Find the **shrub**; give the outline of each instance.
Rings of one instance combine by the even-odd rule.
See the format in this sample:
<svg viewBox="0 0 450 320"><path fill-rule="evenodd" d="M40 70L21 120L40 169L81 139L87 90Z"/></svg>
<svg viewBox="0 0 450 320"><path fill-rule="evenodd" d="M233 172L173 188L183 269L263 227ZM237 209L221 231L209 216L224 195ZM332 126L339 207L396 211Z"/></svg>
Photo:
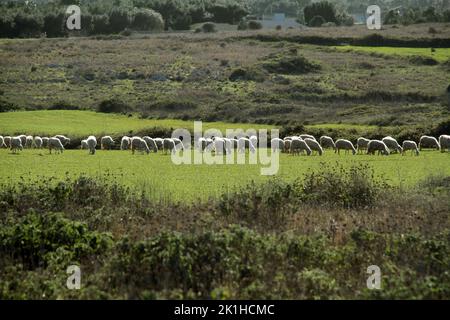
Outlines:
<svg viewBox="0 0 450 320"><path fill-rule="evenodd" d="M130 110L130 108L128 105L121 101L116 99L109 99L111 100L106 100L101 102L98 107L98 112L109 113L117 113L126 112Z"/></svg>
<svg viewBox="0 0 450 320"><path fill-rule="evenodd" d="M61 13L57 14L50 13L45 16L44 19L43 31L46 33L47 37L60 37L64 35L65 35L65 15Z"/></svg>
<svg viewBox="0 0 450 320"><path fill-rule="evenodd" d="M409 58L409 61L413 64L417 65L434 66L439 64L439 62L433 58L432 57L418 56L413 56Z"/></svg>
<svg viewBox="0 0 450 320"><path fill-rule="evenodd" d="M17 37L35 37L40 35L43 26L43 22L40 16L26 14L19 12L14 18L14 29L13 34Z"/></svg>
<svg viewBox="0 0 450 320"><path fill-rule="evenodd" d="M320 1L322 2L313 3L305 7L303 11L305 21L306 21L307 25L312 26L319 26L319 25L311 23L312 20L318 17L322 17L323 23L328 22L332 22L337 23L336 12L335 8L333 4L327 1Z"/></svg>
<svg viewBox="0 0 450 320"><path fill-rule="evenodd" d="M324 18L321 16L315 16L309 21L308 26L313 27L319 27L323 26L326 22Z"/></svg>
<svg viewBox="0 0 450 320"><path fill-rule="evenodd" d="M171 28L174 30L189 30L192 23L192 19L190 15L188 14L185 14L177 16L171 23Z"/></svg>
<svg viewBox="0 0 450 320"><path fill-rule="evenodd" d="M203 24L202 27L201 26L203 32L208 33L216 32L217 31L216 29L216 25L213 23L208 22L208 23Z"/></svg>
<svg viewBox="0 0 450 320"><path fill-rule="evenodd" d="M107 15L103 14L101 15L93 15L92 18L92 32L95 34L107 34L109 31L109 19Z"/></svg>
<svg viewBox="0 0 450 320"><path fill-rule="evenodd" d="M245 68L239 67L241 68L234 69L231 73L229 77L230 82L231 81L251 81L262 82L266 79L266 75L260 70L254 67L252 68Z"/></svg>
<svg viewBox="0 0 450 320"><path fill-rule="evenodd" d="M161 15L155 11L150 9L140 8L134 10L132 18L132 27L137 30L156 31L160 31L164 30L164 21Z"/></svg>
<svg viewBox="0 0 450 320"><path fill-rule="evenodd" d="M4 14L5 15L1 14L3 15L0 15L0 37L3 38L13 37L15 36L14 31L14 19L12 16Z"/></svg>
<svg viewBox="0 0 450 320"><path fill-rule="evenodd" d="M269 72L273 73L290 74L302 74L311 72L316 71L320 69L320 65L314 62L309 61L305 57L301 56L282 56L276 58L272 61L267 62L263 63L263 67Z"/></svg>
<svg viewBox="0 0 450 320"><path fill-rule="evenodd" d="M122 31L130 25L130 16L128 11L124 9L115 7L109 12L109 19L110 31L114 33L118 33Z"/></svg>
<svg viewBox="0 0 450 320"><path fill-rule="evenodd" d="M245 20L241 20L238 25L237 28L237 30L246 30L248 29L248 25L246 21Z"/></svg>
<svg viewBox="0 0 450 320"><path fill-rule="evenodd" d="M248 29L253 30L258 30L262 29L262 24L260 22L252 20L248 22Z"/></svg>

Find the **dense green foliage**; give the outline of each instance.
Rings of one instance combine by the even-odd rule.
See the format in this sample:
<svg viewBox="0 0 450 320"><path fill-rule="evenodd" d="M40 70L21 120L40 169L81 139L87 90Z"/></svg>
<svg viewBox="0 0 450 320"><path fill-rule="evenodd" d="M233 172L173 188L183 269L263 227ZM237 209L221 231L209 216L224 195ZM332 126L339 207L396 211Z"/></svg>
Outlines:
<svg viewBox="0 0 450 320"><path fill-rule="evenodd" d="M367 167L349 169L323 169L293 183L284 183L275 180L263 185L252 185L203 205L186 206L169 202L148 201L145 194L135 193L115 182L84 177L62 180L55 184L44 181L33 183L27 181L17 186L2 184L0 192L0 299L111 298L151 299L172 298L255 299L337 299L348 298L447 299L450 294L449 266L450 240L448 218L450 185L447 178L435 178L422 182L420 194L415 190L388 189L374 181ZM66 267L74 264L80 266L82 271L81 290L67 290L66 285ZM382 269L382 290L367 290L367 267L374 264Z"/></svg>

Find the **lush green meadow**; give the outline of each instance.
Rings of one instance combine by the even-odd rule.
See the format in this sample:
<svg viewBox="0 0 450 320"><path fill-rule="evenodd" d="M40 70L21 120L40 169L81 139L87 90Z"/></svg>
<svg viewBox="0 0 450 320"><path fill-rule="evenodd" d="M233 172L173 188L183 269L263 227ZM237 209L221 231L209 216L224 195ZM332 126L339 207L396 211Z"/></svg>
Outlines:
<svg viewBox="0 0 450 320"><path fill-rule="evenodd" d="M261 165L243 164L187 165L189 164L176 165L172 162L170 155L159 154L142 155L124 151L98 151L93 157L83 150L67 150L62 154L49 154L47 150L26 150L16 155L3 148L0 152L0 181L16 183L22 180L38 180L44 177L55 177L57 182L67 176L74 178L82 174L94 177L112 178L124 185L146 191L151 197L176 200L204 200L210 197L215 197L225 192L234 191L240 186L247 185L250 181L261 182L274 178L274 176L261 176ZM280 155L279 170L275 177L288 181L291 181L313 170L318 170L326 164L334 165L338 163L348 167L361 163L367 164L373 168L377 177L384 179L391 185L409 187L430 175L450 176L450 154L433 151L425 151L418 157L407 155L374 156L345 154L337 155L332 151L328 151L322 156L293 156L285 154Z"/></svg>
<svg viewBox="0 0 450 320"><path fill-rule="evenodd" d="M444 62L450 59L450 48L437 48L432 51L431 48L414 48L392 47L372 47L352 46L349 45L345 46L340 46L334 47L339 50L350 51L356 51L374 53L389 55L408 56L421 56L433 58L440 62Z"/></svg>

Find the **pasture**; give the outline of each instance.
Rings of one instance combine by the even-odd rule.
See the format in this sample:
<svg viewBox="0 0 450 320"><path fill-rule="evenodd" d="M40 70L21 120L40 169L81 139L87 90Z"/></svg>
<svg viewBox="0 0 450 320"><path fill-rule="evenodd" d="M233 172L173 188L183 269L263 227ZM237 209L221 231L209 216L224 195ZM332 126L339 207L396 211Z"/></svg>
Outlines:
<svg viewBox="0 0 450 320"><path fill-rule="evenodd" d="M450 48L439 48L433 49L434 51L430 48L415 48L393 47L371 47L353 46L347 45L349 46L336 46L335 48L339 50L347 51L351 52L351 51L372 53L376 53L385 55L404 56L408 57L415 56L420 56L432 58L440 62L445 62L450 59Z"/></svg>
<svg viewBox="0 0 450 320"><path fill-rule="evenodd" d="M83 175L108 179L112 178L122 184L146 193L153 199L167 199L186 202L217 197L226 192L235 191L253 181L258 183L276 178L286 181L292 181L313 170L318 170L326 164L332 165L340 164L347 168L364 162L373 168L376 178L384 180L392 186L409 187L431 175L442 176L450 176L450 154L433 151L423 151L419 157L408 155L373 156L344 154L337 155L331 150L326 151L323 156L294 156L281 153L278 173L274 176L260 176L261 165L245 164L217 165L176 165L172 163L171 156L159 153L147 155L137 154L133 155L128 151L108 151L98 150L95 156L89 156L87 150L67 150L62 154L49 154L47 150L26 149L18 155L11 154L9 150L0 149L0 180L4 182L14 184L20 181L38 180L44 177L56 177L55 181L60 181L67 176L74 178Z"/></svg>

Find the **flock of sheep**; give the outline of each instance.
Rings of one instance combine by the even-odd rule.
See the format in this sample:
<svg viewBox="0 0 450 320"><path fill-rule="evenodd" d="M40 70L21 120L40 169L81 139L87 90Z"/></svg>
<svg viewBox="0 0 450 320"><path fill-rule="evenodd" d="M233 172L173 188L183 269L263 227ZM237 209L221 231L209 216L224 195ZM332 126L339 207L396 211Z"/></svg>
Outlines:
<svg viewBox="0 0 450 320"><path fill-rule="evenodd" d="M437 139L431 136L422 136L418 144L410 140L404 140L402 146L393 138L388 136L380 140L371 140L361 137L357 139L356 148L349 140L343 139L334 140L328 136L323 136L317 141L313 135L303 134L298 136L290 136L283 139L275 138L271 140L271 148L273 152L285 152L296 156L303 152L310 156L314 151L319 155L323 154L325 148L332 148L338 155L342 149L347 153L351 151L353 155L366 151L367 154L377 154L388 155L393 151L403 155L407 151L411 151L414 155L419 155L419 151L423 148L432 148L443 151L450 150L450 135L442 135ZM63 135L57 135L53 137L45 137L20 135L14 137L8 136L0 137L0 147L10 148L13 153L20 151L24 148L48 148L50 153L54 150L60 153L64 151L64 147L70 143L70 138ZM176 138L152 138L148 136L140 137L131 137L125 136L121 139L120 150L131 150L133 155L136 151L149 153L161 150L166 153L186 148L181 140ZM229 154L233 148L243 153L247 149L251 152L255 152L258 145L258 138L253 136L236 139L216 137L208 138L199 138L196 144L197 149L201 151L214 152L218 154ZM97 146L97 140L95 136L90 136L86 139L81 141L81 149L88 150L90 154L95 154ZM116 143L111 136L103 136L100 140L102 150L112 149Z"/></svg>

